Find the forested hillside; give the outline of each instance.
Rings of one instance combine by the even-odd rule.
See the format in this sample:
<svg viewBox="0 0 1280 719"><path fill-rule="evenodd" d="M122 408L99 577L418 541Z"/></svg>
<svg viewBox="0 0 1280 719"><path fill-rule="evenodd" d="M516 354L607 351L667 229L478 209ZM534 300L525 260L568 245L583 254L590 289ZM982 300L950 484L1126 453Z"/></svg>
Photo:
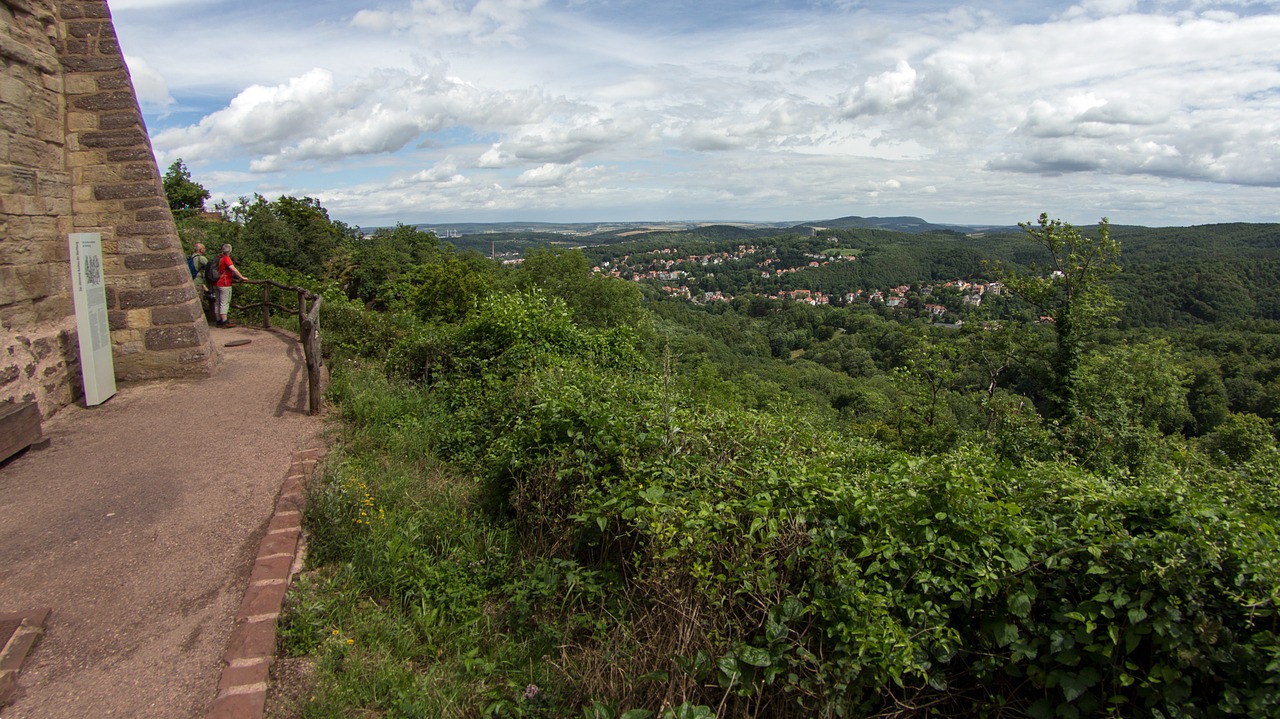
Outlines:
<svg viewBox="0 0 1280 719"><path fill-rule="evenodd" d="M986 237L847 229L757 238L683 233L581 251L545 247L505 266L405 225L366 234L331 219L317 201L284 197L223 208L224 219L182 218L183 242L233 243L244 274L302 284L324 294L322 321L339 437L307 506L308 566L290 591L270 712L279 717L1135 716L1140 717L1275 716L1280 710L1280 546L1277 542L1280 339L1273 270L1280 257L1276 227L1075 228L1045 219L1020 233Z"/></svg>

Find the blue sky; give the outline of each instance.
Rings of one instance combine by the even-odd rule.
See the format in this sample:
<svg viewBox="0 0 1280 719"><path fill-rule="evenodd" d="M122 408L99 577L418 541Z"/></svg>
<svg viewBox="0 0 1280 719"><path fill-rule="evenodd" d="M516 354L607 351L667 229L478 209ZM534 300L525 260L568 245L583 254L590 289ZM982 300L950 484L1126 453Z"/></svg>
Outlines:
<svg viewBox="0 0 1280 719"><path fill-rule="evenodd" d="M386 0L382 2L195 0L114 0L109 3L162 170L179 157L216 199L285 194L318 198L336 219L363 226L464 221L812 220L846 216L918 215L935 222L1013 224L1046 213L1085 226L1106 215L1114 224L1177 225L1280 219L1280 0L1088 0L1078 3L791 0Z"/></svg>

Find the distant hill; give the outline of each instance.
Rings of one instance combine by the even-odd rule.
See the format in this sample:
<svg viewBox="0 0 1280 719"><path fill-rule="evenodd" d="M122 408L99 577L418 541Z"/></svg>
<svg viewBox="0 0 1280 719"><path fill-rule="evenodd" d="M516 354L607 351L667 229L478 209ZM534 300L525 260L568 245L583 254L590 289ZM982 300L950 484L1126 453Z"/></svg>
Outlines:
<svg viewBox="0 0 1280 719"><path fill-rule="evenodd" d="M937 232L956 232L964 234L983 233L997 233L1018 231L1018 226L1005 226L985 225L981 226L965 225L936 224L917 217L904 216L892 217L870 217L848 216L840 218L802 224L797 227L810 228L841 229L880 229L913 234Z"/></svg>

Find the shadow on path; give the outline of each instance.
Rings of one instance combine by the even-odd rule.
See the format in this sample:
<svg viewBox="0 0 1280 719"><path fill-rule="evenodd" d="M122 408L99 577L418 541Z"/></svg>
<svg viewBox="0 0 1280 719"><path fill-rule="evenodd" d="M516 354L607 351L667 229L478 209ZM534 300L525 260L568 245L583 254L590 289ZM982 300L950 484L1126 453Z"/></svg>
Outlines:
<svg viewBox="0 0 1280 719"><path fill-rule="evenodd" d="M43 425L49 448L20 454L0 469L0 612L51 607L44 637L27 658L13 704L3 709L4 719L91 717L181 718L203 716L216 694L223 656L259 545L295 452L320 445L321 418L307 416L306 373L301 346L289 333L240 327L211 330L223 356L217 373L208 379L121 385L117 395L97 408L68 407ZM243 339L250 343L223 349L225 342Z"/></svg>

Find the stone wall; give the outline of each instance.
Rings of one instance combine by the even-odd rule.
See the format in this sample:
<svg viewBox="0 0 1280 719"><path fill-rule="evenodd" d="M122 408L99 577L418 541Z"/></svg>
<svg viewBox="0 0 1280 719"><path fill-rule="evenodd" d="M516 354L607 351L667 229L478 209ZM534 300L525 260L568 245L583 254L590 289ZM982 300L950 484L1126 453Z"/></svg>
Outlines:
<svg viewBox="0 0 1280 719"><path fill-rule="evenodd" d="M217 359L193 284L190 279L143 120L105 2L56 2L52 0L0 0L0 261L0 400L34 400L45 417L82 396L67 240L72 232L101 232L116 378L122 380L207 375Z"/></svg>

